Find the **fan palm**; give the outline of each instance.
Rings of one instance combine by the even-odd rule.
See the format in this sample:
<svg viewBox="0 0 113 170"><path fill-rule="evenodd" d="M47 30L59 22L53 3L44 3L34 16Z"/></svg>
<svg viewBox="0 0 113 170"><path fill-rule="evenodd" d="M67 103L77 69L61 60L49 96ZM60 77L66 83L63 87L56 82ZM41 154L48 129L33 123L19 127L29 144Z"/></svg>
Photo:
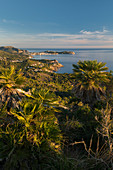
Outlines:
<svg viewBox="0 0 113 170"><path fill-rule="evenodd" d="M109 69L105 66L106 63L101 62L97 62L97 60L92 60L94 61L89 60L87 61L80 61L76 64L78 65L73 64L74 70L73 68L74 73L74 77L76 80L76 82L73 89L72 90L76 96L82 100L84 102L92 103L93 102L101 99L102 98L100 97L105 95L105 91L103 89L101 85L102 82L107 82L109 81L108 76L108 72L105 71Z"/></svg>
<svg viewBox="0 0 113 170"><path fill-rule="evenodd" d="M0 68L0 107L3 107L1 106L6 105L7 110L10 111L10 108L13 107L18 107L18 101L20 101L20 100L23 95L24 91L23 91L17 88L23 83L23 81L24 79L20 69L17 73L15 70L14 66L10 66L10 68Z"/></svg>

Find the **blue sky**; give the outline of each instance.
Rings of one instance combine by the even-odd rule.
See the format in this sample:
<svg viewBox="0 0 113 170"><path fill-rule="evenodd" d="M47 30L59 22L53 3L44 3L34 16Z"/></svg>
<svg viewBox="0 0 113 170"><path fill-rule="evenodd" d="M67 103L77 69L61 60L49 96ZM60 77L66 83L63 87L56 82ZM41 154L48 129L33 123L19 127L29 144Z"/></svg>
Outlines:
<svg viewBox="0 0 113 170"><path fill-rule="evenodd" d="M0 5L0 46L11 45L20 48L63 48L113 48L113 0L54 0L1 0Z"/></svg>

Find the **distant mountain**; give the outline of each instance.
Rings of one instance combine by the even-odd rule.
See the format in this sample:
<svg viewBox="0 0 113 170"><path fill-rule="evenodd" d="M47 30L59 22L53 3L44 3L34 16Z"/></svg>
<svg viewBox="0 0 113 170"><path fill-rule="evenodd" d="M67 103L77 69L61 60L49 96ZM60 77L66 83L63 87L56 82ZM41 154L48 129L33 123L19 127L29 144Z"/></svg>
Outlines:
<svg viewBox="0 0 113 170"><path fill-rule="evenodd" d="M26 54L30 53L26 50L22 50L11 46L2 46L1 48L0 46L0 50L11 53L12 54Z"/></svg>

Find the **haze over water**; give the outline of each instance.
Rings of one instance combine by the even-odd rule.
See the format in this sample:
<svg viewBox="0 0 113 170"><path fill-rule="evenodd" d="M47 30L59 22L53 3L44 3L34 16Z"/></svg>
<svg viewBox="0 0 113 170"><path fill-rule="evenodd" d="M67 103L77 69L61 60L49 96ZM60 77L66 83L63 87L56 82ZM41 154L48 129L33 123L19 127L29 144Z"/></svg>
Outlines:
<svg viewBox="0 0 113 170"><path fill-rule="evenodd" d="M57 51L74 51L75 53L75 55L67 54L51 55L43 55L39 56L39 55L34 56L34 59L46 59L55 60L53 59L59 60L57 61L65 66L61 68L56 72L59 73L73 73L73 68L72 64L78 64L76 63L80 60L95 60L95 59L99 62L105 62L107 67L109 68L109 72L111 70L113 70L113 49L75 49L77 50L73 49L27 49L28 51L33 52L39 52L48 50Z"/></svg>

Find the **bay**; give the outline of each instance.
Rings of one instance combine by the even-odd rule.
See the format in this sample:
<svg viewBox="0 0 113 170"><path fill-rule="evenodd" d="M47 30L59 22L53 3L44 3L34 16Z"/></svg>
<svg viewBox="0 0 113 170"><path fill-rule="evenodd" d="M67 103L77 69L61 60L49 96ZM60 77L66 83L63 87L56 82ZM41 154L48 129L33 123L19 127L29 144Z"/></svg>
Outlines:
<svg viewBox="0 0 113 170"><path fill-rule="evenodd" d="M26 49L30 52L40 52L48 50L51 51L74 51L75 53L75 55L69 54L50 55L36 55L32 58L40 60L41 59L46 59L55 60L53 59L59 60L57 61L65 66L61 68L56 72L59 73L73 73L73 68L72 64L78 64L76 63L80 60L84 61L82 60L97 60L99 62L105 62L107 67L109 68L109 72L111 70L113 70L113 49L39 49L36 48L32 49Z"/></svg>

